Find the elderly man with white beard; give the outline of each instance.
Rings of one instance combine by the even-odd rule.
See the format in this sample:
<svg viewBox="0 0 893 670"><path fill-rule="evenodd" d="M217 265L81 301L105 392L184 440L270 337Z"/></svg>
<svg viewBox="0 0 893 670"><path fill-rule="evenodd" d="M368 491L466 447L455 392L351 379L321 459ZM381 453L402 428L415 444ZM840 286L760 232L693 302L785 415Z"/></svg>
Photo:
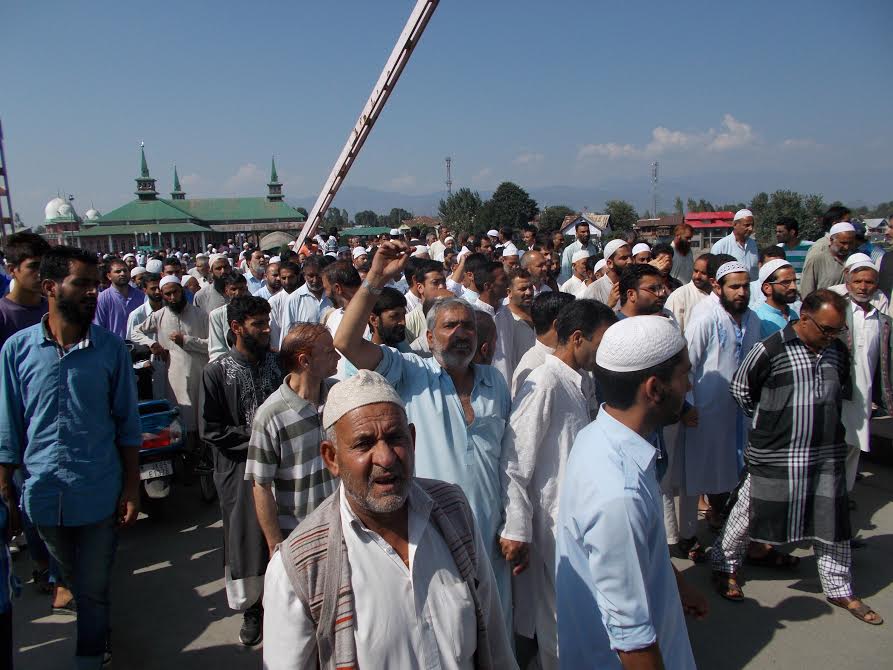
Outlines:
<svg viewBox="0 0 893 670"><path fill-rule="evenodd" d="M327 434L319 449L327 469L342 482L338 490L311 513L280 547L267 568L265 587L264 666L267 670L302 670L306 668L479 668L489 670L517 668L502 623L497 593L483 543L466 499L458 486L413 476L415 449L423 446L402 399L388 382L375 372L363 370L331 388L321 420Z"/></svg>
<svg viewBox="0 0 893 670"><path fill-rule="evenodd" d="M436 301L427 314L427 339L433 358L422 358L413 353L402 353L366 340L363 335L370 314L380 294L389 281L401 273L410 253L405 243L392 240L380 246L366 277L347 307L335 338L335 347L357 368L375 370L391 382L405 403L409 419L417 428L420 448L416 454L416 475L437 478L459 485L467 497L474 513L492 564L506 618L506 631L510 630L511 608L509 567L499 550L496 538L502 515L497 502L501 494L499 467L504 433L511 406L508 385L492 366L472 363L478 347L474 309L462 298L448 298Z"/></svg>

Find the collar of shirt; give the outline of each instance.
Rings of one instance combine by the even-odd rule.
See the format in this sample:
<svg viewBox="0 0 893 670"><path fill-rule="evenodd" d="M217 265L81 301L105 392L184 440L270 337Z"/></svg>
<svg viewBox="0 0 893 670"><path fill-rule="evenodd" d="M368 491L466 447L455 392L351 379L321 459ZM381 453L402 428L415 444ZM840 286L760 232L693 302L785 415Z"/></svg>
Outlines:
<svg viewBox="0 0 893 670"><path fill-rule="evenodd" d="M471 303L474 308L479 310L490 315L495 317L496 311L492 306L478 298L478 299Z"/></svg>
<svg viewBox="0 0 893 670"><path fill-rule="evenodd" d="M622 454L630 456L642 472L646 472L658 455L654 445L609 414L606 410L603 402L596 420L611 439L612 444Z"/></svg>
<svg viewBox="0 0 893 670"><path fill-rule="evenodd" d="M83 337L78 341L67 348L63 347L53 336L48 327L48 318L49 314L45 314L41 320L41 328L45 344L48 343L53 345L58 351L60 358L70 352L83 349L87 347L91 346L90 330L93 326L89 326Z"/></svg>
<svg viewBox="0 0 893 670"><path fill-rule="evenodd" d="M293 377L293 373L289 373L284 379L280 391L283 398L290 407L299 413L304 413L308 410L321 415L328 393L330 386L338 380L333 379L325 380L321 383L320 398L319 404L316 406L297 394L289 385L289 380Z"/></svg>
<svg viewBox="0 0 893 670"><path fill-rule="evenodd" d="M545 360L543 365L553 370L558 377L566 380L572 385L582 391L582 385L583 379L582 374L578 371L573 369L562 360L555 356L553 351L553 355L548 355Z"/></svg>
<svg viewBox="0 0 893 670"><path fill-rule="evenodd" d="M474 395L474 391L477 387L479 383L489 387L493 385L491 379L486 375L481 374L481 366L477 364L472 364L474 375L474 381L472 393L472 398ZM439 375L443 375L450 376L447 370L441 366L434 356L423 360ZM451 384L452 382L451 376L450 378Z"/></svg>
<svg viewBox="0 0 893 670"><path fill-rule="evenodd" d="M417 527L422 528L428 523L433 505L432 499L413 480L410 484L407 500L407 512L410 517L415 516L414 522L420 522ZM358 535L369 537L380 543L384 541L378 534L368 528L354 512L348 501L345 487L342 483L339 487L339 504L342 517ZM412 562L412 550L410 556L410 567ZM408 519L407 528L411 524Z"/></svg>

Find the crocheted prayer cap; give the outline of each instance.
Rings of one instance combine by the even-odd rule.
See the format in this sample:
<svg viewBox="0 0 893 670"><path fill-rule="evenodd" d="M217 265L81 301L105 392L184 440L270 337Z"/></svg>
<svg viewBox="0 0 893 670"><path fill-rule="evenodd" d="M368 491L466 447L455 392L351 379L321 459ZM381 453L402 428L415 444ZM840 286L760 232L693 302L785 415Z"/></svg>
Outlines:
<svg viewBox="0 0 893 670"><path fill-rule="evenodd" d="M405 410L405 405L393 386L380 374L369 370L359 370L356 375L334 385L328 394L323 413L323 428L328 429L333 425L346 413L362 406L378 403L394 403Z"/></svg>
<svg viewBox="0 0 893 670"><path fill-rule="evenodd" d="M596 359L597 365L603 369L615 372L634 372L648 369L667 361L686 347L686 341L670 320L662 316L650 315L625 318L610 326L605 333L599 346Z"/></svg>

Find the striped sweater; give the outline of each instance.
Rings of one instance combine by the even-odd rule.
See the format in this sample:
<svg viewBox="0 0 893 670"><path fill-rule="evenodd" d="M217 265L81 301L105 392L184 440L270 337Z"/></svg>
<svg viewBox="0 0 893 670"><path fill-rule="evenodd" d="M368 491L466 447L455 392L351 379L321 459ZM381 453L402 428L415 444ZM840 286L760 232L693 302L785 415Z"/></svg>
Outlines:
<svg viewBox="0 0 893 670"><path fill-rule="evenodd" d="M345 670L358 668L357 653L354 636L354 601L347 550L342 534L338 490L311 513L280 546L286 571L295 593L316 625L319 666L320 670ZM415 478L414 482L432 499L431 520L449 548L459 572L471 593L477 621L477 645L475 655L475 667L481 670L492 669L486 625L477 589L477 557L475 549L473 515L464 494L458 486L435 480ZM328 560L337 552L338 560Z"/></svg>

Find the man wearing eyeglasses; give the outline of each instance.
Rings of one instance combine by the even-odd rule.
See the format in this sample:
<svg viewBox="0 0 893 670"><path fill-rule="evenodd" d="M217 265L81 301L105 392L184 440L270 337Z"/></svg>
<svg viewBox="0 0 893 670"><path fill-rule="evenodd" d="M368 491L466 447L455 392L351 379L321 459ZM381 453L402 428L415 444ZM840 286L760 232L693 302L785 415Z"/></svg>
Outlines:
<svg viewBox="0 0 893 670"><path fill-rule="evenodd" d="M773 333L784 328L792 319L796 320L799 314L796 278L796 271L788 261L783 259L775 259L761 265L758 283L764 300L751 307L760 320L761 326L761 339L764 339Z"/></svg>
<svg viewBox="0 0 893 670"><path fill-rule="evenodd" d="M660 271L652 265L646 263L627 266L622 272L620 278L620 299L621 307L618 313L618 318L649 315L659 315L664 316L675 322L673 315L664 306L670 292Z"/></svg>
<svg viewBox="0 0 893 670"><path fill-rule="evenodd" d="M879 625L884 619L853 594L851 567L851 533L844 465L847 451L841 413L843 396L850 380L849 353L838 337L846 331L847 301L829 290L818 290L804 298L800 319L755 345L736 371L729 389L736 402L754 421L745 455L747 474L739 488L737 500L711 552L715 585L719 594L732 602L744 599L737 573L750 540L775 545L806 540L812 541L823 591L829 603L845 609L865 624Z"/></svg>

